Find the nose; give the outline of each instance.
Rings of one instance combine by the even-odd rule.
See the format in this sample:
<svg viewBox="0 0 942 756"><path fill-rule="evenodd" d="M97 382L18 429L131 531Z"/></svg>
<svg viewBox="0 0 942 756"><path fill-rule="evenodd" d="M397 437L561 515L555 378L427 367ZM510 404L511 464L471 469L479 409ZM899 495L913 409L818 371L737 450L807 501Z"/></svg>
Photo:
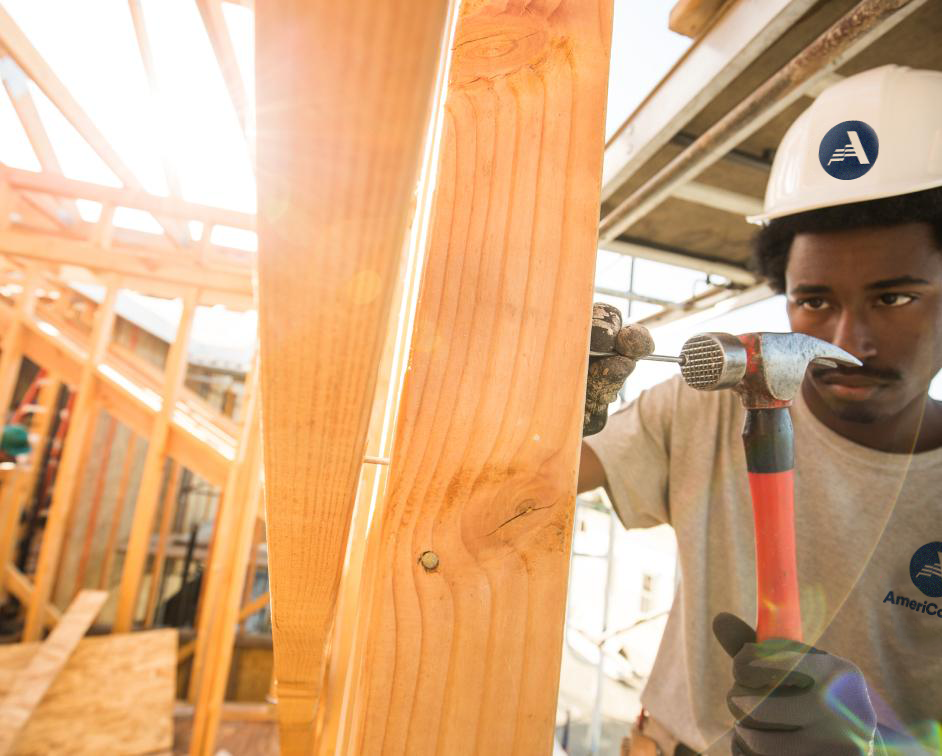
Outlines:
<svg viewBox="0 0 942 756"><path fill-rule="evenodd" d="M875 357L877 353L877 346L867 313L861 309L847 307L842 309L831 339L832 343L848 352L862 361Z"/></svg>

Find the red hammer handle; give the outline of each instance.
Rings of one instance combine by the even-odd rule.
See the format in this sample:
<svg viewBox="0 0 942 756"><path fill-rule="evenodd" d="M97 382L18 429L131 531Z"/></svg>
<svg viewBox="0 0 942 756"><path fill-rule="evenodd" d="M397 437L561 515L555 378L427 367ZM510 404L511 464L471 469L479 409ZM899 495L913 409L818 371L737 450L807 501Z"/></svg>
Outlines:
<svg viewBox="0 0 942 756"><path fill-rule="evenodd" d="M794 526L794 450L793 431L787 407L769 409L748 409L743 435L754 512L757 580L757 636L759 640L776 637L800 641L802 636Z"/></svg>

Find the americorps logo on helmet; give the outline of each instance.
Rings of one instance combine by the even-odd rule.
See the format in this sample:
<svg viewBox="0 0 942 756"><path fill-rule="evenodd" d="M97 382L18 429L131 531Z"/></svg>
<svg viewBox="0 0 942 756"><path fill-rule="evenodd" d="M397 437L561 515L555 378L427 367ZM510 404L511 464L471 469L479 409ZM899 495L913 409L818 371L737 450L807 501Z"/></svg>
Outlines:
<svg viewBox="0 0 942 756"><path fill-rule="evenodd" d="M848 120L840 123L831 128L822 139L819 148L819 160L823 169L832 177L842 180L852 180L865 175L875 164L879 151L879 141L875 130L863 121Z"/></svg>
<svg viewBox="0 0 942 756"><path fill-rule="evenodd" d="M926 544L918 549L914 554L911 560L910 567L911 578L915 586L926 595L932 597L942 597L942 542L936 541Z"/></svg>

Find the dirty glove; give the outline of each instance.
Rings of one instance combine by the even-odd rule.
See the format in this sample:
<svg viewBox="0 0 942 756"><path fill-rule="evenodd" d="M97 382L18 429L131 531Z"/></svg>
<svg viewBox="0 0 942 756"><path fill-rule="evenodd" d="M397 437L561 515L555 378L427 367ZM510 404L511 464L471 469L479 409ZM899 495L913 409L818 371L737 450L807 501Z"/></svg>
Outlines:
<svg viewBox="0 0 942 756"><path fill-rule="evenodd" d="M609 404L614 401L626 378L635 368L637 359L651 354L654 349L654 343L646 327L634 323L623 328L620 313L614 306L597 302L593 306L592 333L589 349L594 352L617 352L613 356L599 357L590 357L589 362L583 431L583 436L592 435L602 430L607 420Z"/></svg>
<svg viewBox="0 0 942 756"><path fill-rule="evenodd" d="M732 751L734 755L758 756L814 754L852 755L873 753L876 719L865 678L853 663L797 641L770 639L757 644L755 630L733 614L721 613L713 621L714 635L733 660L734 685L727 695L727 705L736 720Z"/></svg>

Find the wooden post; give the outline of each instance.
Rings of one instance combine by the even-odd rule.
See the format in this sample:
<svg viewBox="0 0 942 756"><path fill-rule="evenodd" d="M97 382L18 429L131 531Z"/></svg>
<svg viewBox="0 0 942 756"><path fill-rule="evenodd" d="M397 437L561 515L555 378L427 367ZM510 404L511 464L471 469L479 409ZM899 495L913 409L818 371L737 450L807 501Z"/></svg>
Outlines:
<svg viewBox="0 0 942 756"><path fill-rule="evenodd" d="M324 648L333 618L340 575L394 279L408 221L449 3L412 0L394 3L271 0L256 7L259 216L259 305L267 519L278 708L282 751L287 754L311 753L314 739L314 720L323 672Z"/></svg>
<svg viewBox="0 0 942 756"><path fill-rule="evenodd" d="M47 375L42 380L37 403L40 409L31 416L30 430L33 440L28 463L24 469L18 469L12 485L2 492L2 520L0 520L0 570L13 563L15 545L20 529L20 517L30 496L34 492L42 463L45 444L54 415L61 385L60 381ZM5 594L0 586L0 602Z"/></svg>
<svg viewBox="0 0 942 756"><path fill-rule="evenodd" d="M391 464L372 613L364 688L357 700L362 727L352 753L400 754L550 754L552 747L583 404L595 259L612 3L571 0L524 7L486 1L463 5L454 48L433 227Z"/></svg>
<svg viewBox="0 0 942 756"><path fill-rule="evenodd" d="M173 515L177 505L176 493L178 489L182 466L178 464L172 459L168 459L170 470L164 494L157 543L152 563L151 579L149 587L144 619L145 626L149 628L153 626L158 597L158 593L163 573L164 563Z"/></svg>
<svg viewBox="0 0 942 756"><path fill-rule="evenodd" d="M136 452L137 436L130 431L126 448L124 461L108 534L105 544L102 563L99 576L99 589L106 590L110 589L109 581L117 543L117 539L124 512L129 484Z"/></svg>
<svg viewBox="0 0 942 756"><path fill-rule="evenodd" d="M95 485L90 503L84 538L75 576L75 591L81 590L84 586L86 571L92 548L93 542L98 537L97 528L98 516L103 495L107 472L110 461L112 448L117 427L117 422L113 417L109 416L102 454L100 455L99 468L97 472Z"/></svg>
<svg viewBox="0 0 942 756"><path fill-rule="evenodd" d="M217 519L214 558L204 579L208 580L203 616L207 619L203 626L204 640L197 643L192 673L197 675L194 720L190 750L191 756L210 756L216 752L215 743L220 720L226 685L229 677L235 633L239 618L243 581L249 557L249 549L257 517L260 490L261 452L257 404L253 387L238 450L224 494L227 500L220 509L221 517Z"/></svg>
<svg viewBox="0 0 942 756"><path fill-rule="evenodd" d="M2 353L0 353L0 426L6 422L20 370L23 352L23 318L32 316L35 310L36 290L39 279L36 273L28 271L23 283L23 287L18 299L12 323L2 340Z"/></svg>
<svg viewBox="0 0 942 756"><path fill-rule="evenodd" d="M119 589L114 628L114 632L128 632L132 629L140 585L145 565L155 512L157 506L167 438L177 400L186 373L188 345L198 297L197 289L190 289L185 296L177 333L168 353L165 367L164 386L161 410L154 419L147 450Z"/></svg>
<svg viewBox="0 0 942 756"><path fill-rule="evenodd" d="M38 640L41 633L43 609L51 593L75 490L78 485L83 442L96 413L95 396L97 370L110 342L115 318L115 304L118 291L116 279L109 279L104 298L97 308L87 354L80 379L54 487L52 500L41 544L32 599L28 608L23 634L23 641Z"/></svg>

